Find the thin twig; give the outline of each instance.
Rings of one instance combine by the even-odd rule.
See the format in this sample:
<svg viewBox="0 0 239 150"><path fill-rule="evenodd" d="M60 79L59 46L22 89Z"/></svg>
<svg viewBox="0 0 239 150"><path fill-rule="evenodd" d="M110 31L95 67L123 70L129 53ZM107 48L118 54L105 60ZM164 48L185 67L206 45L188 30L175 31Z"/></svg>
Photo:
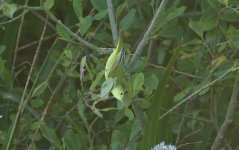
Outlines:
<svg viewBox="0 0 239 150"><path fill-rule="evenodd" d="M15 67L17 58L17 53L18 55L17 50L19 45L22 29L25 16L26 12L27 14L27 9L24 9L23 11L23 15L22 15L19 27L18 32L16 43L14 51L13 62L12 66L11 73L14 74ZM28 2L28 0L26 0L24 6L27 6Z"/></svg>
<svg viewBox="0 0 239 150"><path fill-rule="evenodd" d="M10 136L7 144L6 150L9 150L11 145L16 128L21 113L24 108L25 105L24 100L27 90L30 80L31 77L33 72L34 66L35 68L36 61L38 57L40 51L40 47L41 43L40 41L39 46L36 50L32 63L27 79L24 89L21 99L17 113L14 121L13 126L11 130ZM41 39L44 37L45 31L44 29L41 37ZM14 67L15 66L13 63L12 69L13 69L12 71L14 71ZM17 46L16 46L15 50L19 47ZM15 60L14 59L14 63L17 63L15 62L17 60ZM27 1L29 0L26 0L26 5L27 3ZM16 56L14 55L15 58L16 59ZM22 21L21 25L23 23ZM20 26L19 28L21 28ZM18 34L20 34L19 32ZM16 45L18 45L17 43ZM15 52L17 52L16 50Z"/></svg>
<svg viewBox="0 0 239 150"><path fill-rule="evenodd" d="M116 22L114 14L114 10L112 2L112 0L107 0L108 11L110 23L112 32L113 40L115 46L117 45L118 37L117 25Z"/></svg>
<svg viewBox="0 0 239 150"><path fill-rule="evenodd" d="M0 23L1 26L7 24L9 24L17 20L23 16L29 11L27 10L23 12L17 16L11 19Z"/></svg>
<svg viewBox="0 0 239 150"><path fill-rule="evenodd" d="M98 47L97 47L94 45L86 41L75 33L73 32L65 25L52 14L53 13L48 10L44 9L42 9L49 17L50 19L59 25L63 28L74 38L79 42L80 42L84 45L89 48L97 51L98 52L102 52L102 49Z"/></svg>
<svg viewBox="0 0 239 150"><path fill-rule="evenodd" d="M214 84L220 80L228 74L236 69L239 69L234 66L228 70L220 76L213 81L199 89L200 90L195 91L195 92L184 99L182 100L177 104L165 113L159 117L159 121L160 120L164 117L169 114L184 103L190 99L194 96L201 92L203 90Z"/></svg>
<svg viewBox="0 0 239 150"><path fill-rule="evenodd" d="M211 148L211 150L215 150L219 149L219 147L229 126L232 121L233 114L236 106L237 105L237 101L239 89L239 70L235 81L233 90L230 102L228 107L226 116L224 121L219 130L215 139Z"/></svg>
<svg viewBox="0 0 239 150"><path fill-rule="evenodd" d="M174 69L174 70L171 71L182 75L183 75L193 78L201 79L203 78L192 74L191 74L180 71ZM150 63L148 65L153 67L156 68L164 70L166 70L166 68L165 67Z"/></svg>
<svg viewBox="0 0 239 150"><path fill-rule="evenodd" d="M143 50L149 39L149 36L152 32L157 26L157 22L159 22L160 16L164 9L168 1L169 0L162 0L160 5L157 10L156 13L153 18L147 30L142 39L137 47L135 52L132 58L131 59L128 67L131 68L133 67L137 60L140 56Z"/></svg>

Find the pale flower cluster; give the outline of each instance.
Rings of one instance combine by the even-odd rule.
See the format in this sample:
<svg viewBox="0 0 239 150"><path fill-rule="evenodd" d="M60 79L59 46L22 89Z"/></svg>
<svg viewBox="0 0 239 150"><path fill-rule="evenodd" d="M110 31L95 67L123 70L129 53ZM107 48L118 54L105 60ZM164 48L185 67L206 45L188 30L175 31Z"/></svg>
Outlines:
<svg viewBox="0 0 239 150"><path fill-rule="evenodd" d="M164 142L161 142L161 143L157 145L150 149L153 150L176 150L176 147L173 145L165 145Z"/></svg>

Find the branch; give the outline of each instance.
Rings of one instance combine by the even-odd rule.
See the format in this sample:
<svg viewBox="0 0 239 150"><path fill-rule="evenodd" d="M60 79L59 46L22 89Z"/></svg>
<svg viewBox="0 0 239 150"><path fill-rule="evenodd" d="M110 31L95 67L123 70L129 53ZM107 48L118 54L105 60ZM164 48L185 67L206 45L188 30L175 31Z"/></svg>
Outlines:
<svg viewBox="0 0 239 150"><path fill-rule="evenodd" d="M193 93L194 94L189 95L189 96L182 100L177 104L165 113L161 115L158 119L161 120L161 119L169 114L181 105L190 99L194 96L201 92L203 90L207 88L212 85L213 85L217 82L223 78L228 74L236 69L239 69L235 66L234 66L228 70L220 76L211 82L201 88Z"/></svg>
<svg viewBox="0 0 239 150"><path fill-rule="evenodd" d="M117 25L115 19L114 15L114 11L113 7L112 0L107 0L107 4L108 8L109 18L112 32L113 40L115 46L117 45L118 37Z"/></svg>
<svg viewBox="0 0 239 150"><path fill-rule="evenodd" d="M100 48L88 42L81 37L77 35L77 34L72 31L58 19L56 18L52 12L48 10L43 7L39 6L41 7L31 7L27 6L26 8L31 11L42 11L47 14L52 21L58 24L63 28L75 39L79 42L86 47L87 47L100 53L104 53L104 49L102 48ZM21 9L25 7L20 7Z"/></svg>
<svg viewBox="0 0 239 150"><path fill-rule="evenodd" d="M169 0L162 0L160 5L157 10L156 13L153 18L146 32L140 42L136 49L135 53L134 53L132 58L131 59L128 67L131 68L132 68L141 54L144 48L148 41L148 38L150 34L157 26L157 22L159 22L160 16L164 9L168 1Z"/></svg>
<svg viewBox="0 0 239 150"><path fill-rule="evenodd" d="M211 148L211 150L215 150L219 149L219 147L224 136L229 126L232 121L232 119L235 108L237 101L238 94L239 90L239 70L235 81L233 90L230 102L229 104L227 113L224 121L220 128L219 132L218 132L213 144Z"/></svg>

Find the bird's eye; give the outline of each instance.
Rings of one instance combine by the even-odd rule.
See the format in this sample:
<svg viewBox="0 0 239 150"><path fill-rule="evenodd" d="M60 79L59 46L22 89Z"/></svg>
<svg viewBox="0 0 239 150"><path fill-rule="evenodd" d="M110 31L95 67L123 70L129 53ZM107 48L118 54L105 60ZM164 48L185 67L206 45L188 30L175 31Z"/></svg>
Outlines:
<svg viewBox="0 0 239 150"><path fill-rule="evenodd" d="M120 95L123 95L125 93L121 92Z"/></svg>

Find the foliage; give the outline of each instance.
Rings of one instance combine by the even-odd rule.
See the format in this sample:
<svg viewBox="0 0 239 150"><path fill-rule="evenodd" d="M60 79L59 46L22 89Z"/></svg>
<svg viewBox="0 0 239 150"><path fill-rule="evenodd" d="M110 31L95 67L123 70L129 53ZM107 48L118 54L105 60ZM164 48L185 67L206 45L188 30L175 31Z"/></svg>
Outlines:
<svg viewBox="0 0 239 150"><path fill-rule="evenodd" d="M156 148L161 143L176 145L177 149L193 149L197 150L210 149L214 142L222 124L226 124L229 128L222 134L223 140L219 145L221 149L238 149L237 135L239 122L238 117L238 106L234 104L235 110L228 107L230 101L237 98L238 88L235 78L238 68L239 30L239 2L235 0L197 0L193 1L153 0L127 0L123 1L115 0L63 0L59 1L53 0L29 1L25 0L9 1L0 1L0 125L0 149L45 149L76 150L80 149L115 150L127 149L131 150ZM117 36L124 32L122 48L118 49L116 59L111 59L109 53L117 46L113 38ZM233 118L228 121L225 117L228 113ZM108 67L109 60L115 63ZM111 1L114 8L110 7Z"/></svg>

